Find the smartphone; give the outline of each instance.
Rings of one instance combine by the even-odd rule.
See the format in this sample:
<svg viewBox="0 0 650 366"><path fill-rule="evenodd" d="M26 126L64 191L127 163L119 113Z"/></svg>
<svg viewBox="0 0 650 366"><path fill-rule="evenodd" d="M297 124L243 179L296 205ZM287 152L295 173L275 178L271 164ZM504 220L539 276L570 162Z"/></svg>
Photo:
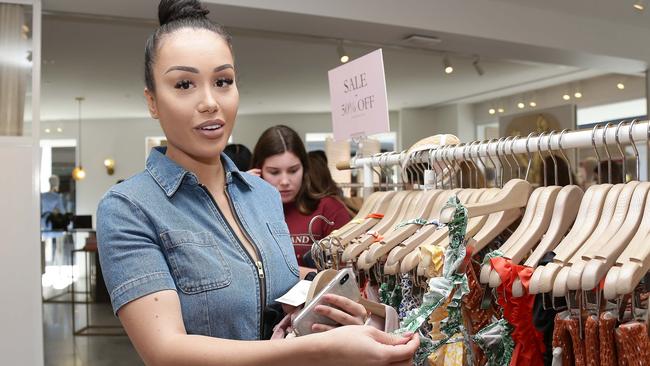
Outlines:
<svg viewBox="0 0 650 366"><path fill-rule="evenodd" d="M315 306L322 305L336 307L323 301L323 297L327 294L336 294L347 298L356 302L360 301L360 291L354 273L349 267L340 271L312 300L297 316L293 322L293 328L296 335L301 336L313 333L312 328L312 324L324 324L334 326L338 324L326 316L314 312Z"/></svg>

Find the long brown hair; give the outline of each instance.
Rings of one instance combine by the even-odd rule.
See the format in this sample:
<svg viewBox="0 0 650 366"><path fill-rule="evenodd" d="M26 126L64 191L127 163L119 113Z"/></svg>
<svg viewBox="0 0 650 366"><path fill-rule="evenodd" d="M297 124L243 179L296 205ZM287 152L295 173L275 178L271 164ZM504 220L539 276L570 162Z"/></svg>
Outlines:
<svg viewBox="0 0 650 366"><path fill-rule="evenodd" d="M262 133L253 151L252 163L252 167L261 169L265 160L269 157L287 152L293 153L301 162L303 169L303 173L301 187L296 196L295 201L296 206L301 213L305 215L309 215L317 209L320 199L326 196L326 194L318 194L310 179L310 165L308 156L303 143L297 132L285 125L278 125L269 128Z"/></svg>

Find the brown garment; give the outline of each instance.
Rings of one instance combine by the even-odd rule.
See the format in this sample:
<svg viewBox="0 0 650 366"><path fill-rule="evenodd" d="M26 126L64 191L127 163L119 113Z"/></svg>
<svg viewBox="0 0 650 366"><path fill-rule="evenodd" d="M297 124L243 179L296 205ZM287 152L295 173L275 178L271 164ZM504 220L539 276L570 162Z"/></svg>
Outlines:
<svg viewBox="0 0 650 366"><path fill-rule="evenodd" d="M599 343L600 343L598 330L598 320L596 316L592 315L587 318L585 326L585 348L586 366L599 366L600 362L599 349Z"/></svg>
<svg viewBox="0 0 650 366"><path fill-rule="evenodd" d="M648 336L646 325L638 322L631 322L620 326L615 332L615 336L617 344L619 347L618 352L623 362L619 363L619 365L631 366L650 366L650 340Z"/></svg>
<svg viewBox="0 0 650 366"><path fill-rule="evenodd" d="M566 312L562 312L557 314L554 324L553 339L552 344L554 348L561 348L562 350L561 357L562 355L562 366L566 365L570 366L573 365L572 352L572 346L571 337L567 329L567 325L566 321L563 317L567 316Z"/></svg>
<svg viewBox="0 0 650 366"><path fill-rule="evenodd" d="M553 338L553 347L562 347L562 353L563 365L586 366L585 355L585 343L580 337L580 333L578 320L570 317L567 312L561 312L556 317Z"/></svg>
<svg viewBox="0 0 650 366"><path fill-rule="evenodd" d="M599 328L598 333L600 349L600 366L614 366L618 365L616 349L614 337L614 332L617 321L616 316L609 312L601 314L600 321L598 325Z"/></svg>

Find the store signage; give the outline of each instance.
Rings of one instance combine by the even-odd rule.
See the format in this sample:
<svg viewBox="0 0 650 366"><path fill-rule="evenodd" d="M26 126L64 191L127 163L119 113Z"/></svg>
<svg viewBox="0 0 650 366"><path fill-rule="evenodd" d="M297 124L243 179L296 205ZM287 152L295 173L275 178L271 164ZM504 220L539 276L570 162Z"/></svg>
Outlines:
<svg viewBox="0 0 650 366"><path fill-rule="evenodd" d="M391 131L390 130L385 77L382 50L378 49L362 57L333 69L328 72L334 139L338 141Z"/></svg>

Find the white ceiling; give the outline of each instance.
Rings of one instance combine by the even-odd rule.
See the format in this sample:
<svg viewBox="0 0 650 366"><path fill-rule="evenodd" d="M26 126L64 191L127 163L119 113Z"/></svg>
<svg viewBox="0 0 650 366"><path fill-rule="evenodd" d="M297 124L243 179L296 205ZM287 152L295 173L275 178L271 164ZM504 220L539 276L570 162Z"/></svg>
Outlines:
<svg viewBox="0 0 650 366"><path fill-rule="evenodd" d="M436 32L443 40L439 48L458 54L452 60L457 71L449 77L442 72L441 58L438 53L391 48L407 35L416 33L433 34L419 29L268 10L209 4L214 18L233 29L241 98L240 113L325 112L329 110L327 71L338 65L335 44L327 41L292 36L291 34L311 35L360 41L347 46L352 56L357 57L373 49L364 43L383 43L390 109L441 104L456 101L475 102L523 89L527 90L605 73L609 70L585 70L581 65L561 66L552 64L554 53L531 49L525 45L515 45L500 41ZM118 118L147 116L142 96L143 44L154 27L156 1L135 0L91 1L69 0L44 0L45 15L43 23L43 72L41 116L43 120L75 119L77 115L75 96L85 95L84 118ZM471 64L474 52L481 54L485 75L479 78ZM525 57L533 51L550 58ZM95 17L79 16L83 13L103 16L101 20ZM266 34L252 29L273 31ZM553 1L560 8L562 1ZM504 2L515 0L490 0Z"/></svg>

